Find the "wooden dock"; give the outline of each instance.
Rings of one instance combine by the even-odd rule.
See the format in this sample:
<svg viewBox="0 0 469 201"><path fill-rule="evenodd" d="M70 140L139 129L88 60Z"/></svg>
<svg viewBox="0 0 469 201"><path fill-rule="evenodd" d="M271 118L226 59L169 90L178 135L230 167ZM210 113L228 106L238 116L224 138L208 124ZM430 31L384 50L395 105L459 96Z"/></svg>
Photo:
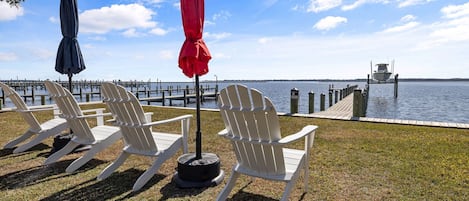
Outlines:
<svg viewBox="0 0 469 201"><path fill-rule="evenodd" d="M353 115L353 93L351 93L340 101L328 108L327 110L314 113L310 114L310 116L319 118L340 119L348 120L352 119Z"/></svg>
<svg viewBox="0 0 469 201"><path fill-rule="evenodd" d="M174 95L166 96L165 97L163 93L163 96L153 97L149 97L139 98L140 101L146 101L149 106L151 103L152 102L161 102L163 107L164 106L166 105L166 100L169 100L169 105L172 106L172 101L175 100L183 100L184 102L184 107L186 107L186 104L189 103L190 99L194 99L196 98L196 94L189 94L183 93L185 94ZM217 92L207 92L206 93L202 93L201 92L200 97L203 102L206 98L216 98L217 96Z"/></svg>

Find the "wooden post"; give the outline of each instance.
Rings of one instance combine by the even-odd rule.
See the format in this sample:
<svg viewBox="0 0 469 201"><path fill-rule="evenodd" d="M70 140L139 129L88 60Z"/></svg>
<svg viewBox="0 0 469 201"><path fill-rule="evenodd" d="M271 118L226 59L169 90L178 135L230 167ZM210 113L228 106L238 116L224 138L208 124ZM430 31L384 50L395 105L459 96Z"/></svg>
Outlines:
<svg viewBox="0 0 469 201"><path fill-rule="evenodd" d="M360 89L356 89L354 90L353 99L353 117L359 117L361 116L362 106L363 105L362 98L362 94Z"/></svg>
<svg viewBox="0 0 469 201"><path fill-rule="evenodd" d="M87 93L86 96L86 102L89 102L90 100L90 93Z"/></svg>
<svg viewBox="0 0 469 201"><path fill-rule="evenodd" d="M3 104L3 99L0 99L0 110L2 110Z"/></svg>
<svg viewBox="0 0 469 201"><path fill-rule="evenodd" d="M35 98L35 93L34 92L35 90L33 85L32 87L31 91L32 89L31 94L32 101L34 104Z"/></svg>
<svg viewBox="0 0 469 201"><path fill-rule="evenodd" d="M333 94L331 90L329 90L329 100L328 98L329 102L329 106L330 108L333 104Z"/></svg>
<svg viewBox="0 0 469 201"><path fill-rule="evenodd" d="M322 93L320 95L320 111L324 111L325 109L325 95L326 94Z"/></svg>
<svg viewBox="0 0 469 201"><path fill-rule="evenodd" d="M187 98L187 94L186 90L183 90L183 96L184 96L183 100L184 104L183 102L184 107L187 107L187 102L188 102Z"/></svg>
<svg viewBox="0 0 469 201"><path fill-rule="evenodd" d="M24 88L23 91L24 92L23 95L24 100L26 103L27 99L26 92L26 88Z"/></svg>
<svg viewBox="0 0 469 201"><path fill-rule="evenodd" d="M309 102L309 111L308 109L309 114L314 113L314 92L312 91L311 90L308 94L309 100L308 98Z"/></svg>
<svg viewBox="0 0 469 201"><path fill-rule="evenodd" d="M169 101L169 105L172 106L172 100L170 97ZM169 92L169 96L173 95L172 94L172 89L170 89Z"/></svg>
<svg viewBox="0 0 469 201"><path fill-rule="evenodd" d="M162 106L165 106L165 91L162 91Z"/></svg>
<svg viewBox="0 0 469 201"><path fill-rule="evenodd" d="M5 91L4 93L3 89L1 89L2 95L1 99L4 100L5 100Z"/></svg>
<svg viewBox="0 0 469 201"><path fill-rule="evenodd" d="M398 74L396 74L394 80L394 98L397 98L398 96Z"/></svg>
<svg viewBox="0 0 469 201"><path fill-rule="evenodd" d="M200 96L201 100L200 98L201 102L205 102L204 91L203 85L200 89Z"/></svg>
<svg viewBox="0 0 469 201"><path fill-rule="evenodd" d="M343 98L343 89L340 89L340 95L339 99L342 100Z"/></svg>
<svg viewBox="0 0 469 201"><path fill-rule="evenodd" d="M338 90L335 90L334 93L334 98L336 104L338 101Z"/></svg>
<svg viewBox="0 0 469 201"><path fill-rule="evenodd" d="M291 89L290 108L290 113L295 114L293 113L298 113L298 108L299 90L296 88L292 88L294 89Z"/></svg>
<svg viewBox="0 0 469 201"><path fill-rule="evenodd" d="M41 96L41 105L45 105L45 95L41 95L40 98Z"/></svg>

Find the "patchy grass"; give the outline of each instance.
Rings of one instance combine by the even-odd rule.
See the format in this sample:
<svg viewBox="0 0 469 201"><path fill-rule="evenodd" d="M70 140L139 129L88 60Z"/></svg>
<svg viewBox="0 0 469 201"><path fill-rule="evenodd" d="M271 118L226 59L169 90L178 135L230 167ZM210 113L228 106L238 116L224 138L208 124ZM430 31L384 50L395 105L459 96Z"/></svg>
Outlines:
<svg viewBox="0 0 469 201"><path fill-rule="evenodd" d="M280 117L283 135L294 133L309 124L318 125L310 166L309 179L309 193L303 195L303 186L304 176L302 175L290 196L291 200L469 200L469 130L356 122L293 117ZM0 200L213 200L221 190L230 175L231 166L236 162L228 141L216 135L218 131L224 128L220 115L216 112L202 111L203 151L219 154L226 179L222 184L214 187L199 189L178 189L171 179L175 171L177 158L181 152L165 163L150 181L139 192L131 193L131 188L138 177L153 162L148 158L133 156L108 178L98 182L95 177L116 158L122 148L122 142L117 143L100 153L91 161L73 174L64 173L65 168L75 159L84 153L77 153L68 155L52 165L46 166L42 165L50 150L53 139L48 139L31 150L20 154L12 154L12 149L0 149ZM229 196L230 200L274 200L280 198L286 184L259 179L252 181L247 176L242 176ZM23 133L28 127L16 112L0 113L0 145ZM145 111L154 112L153 121L185 114L195 114L194 110L175 109L155 107L145 107ZM195 118L192 119L189 146L191 152L195 151ZM170 132L180 131L178 123L154 128L154 129ZM51 118L53 114L42 112L37 115L41 122ZM299 142L291 146L301 149L303 144ZM83 107L104 107L104 105L92 105Z"/></svg>

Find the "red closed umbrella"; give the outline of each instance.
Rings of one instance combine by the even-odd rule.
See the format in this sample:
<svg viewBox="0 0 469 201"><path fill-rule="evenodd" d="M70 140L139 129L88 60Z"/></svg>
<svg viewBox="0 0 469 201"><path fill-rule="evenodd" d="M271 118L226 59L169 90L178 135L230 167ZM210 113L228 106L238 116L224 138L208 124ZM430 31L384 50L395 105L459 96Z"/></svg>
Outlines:
<svg viewBox="0 0 469 201"><path fill-rule="evenodd" d="M211 58L211 56L206 45L202 38L204 18L204 0L181 0L181 10L183 27L186 38L181 48L178 62L180 67L185 75L191 78L195 75L196 85L196 104L197 118L196 145L196 158L198 159L202 158L201 153L201 142L200 119L200 109L199 76L206 74L208 71L208 63Z"/></svg>
<svg viewBox="0 0 469 201"><path fill-rule="evenodd" d="M182 21L185 35L186 38L181 48L178 62L179 66L187 77L192 78L195 74L196 106L196 120L197 124L196 137L196 150L195 157L192 153L182 155L178 159L178 171L175 177L176 183L179 187L186 188L203 187L217 185L223 180L223 171L220 171L220 162L217 156L211 153L202 153L201 147L202 141L202 137L200 129L200 101L199 76L208 73L208 63L211 58L209 51L202 38L204 19L204 0L181 0L180 4L181 6Z"/></svg>
<svg viewBox="0 0 469 201"><path fill-rule="evenodd" d="M202 38L204 18L204 0L181 0L181 8L182 20L185 36L186 38L183 44L179 55L179 59L178 63L183 72L187 77L191 78L195 75L200 76L208 73L208 63L211 58L209 51Z"/></svg>

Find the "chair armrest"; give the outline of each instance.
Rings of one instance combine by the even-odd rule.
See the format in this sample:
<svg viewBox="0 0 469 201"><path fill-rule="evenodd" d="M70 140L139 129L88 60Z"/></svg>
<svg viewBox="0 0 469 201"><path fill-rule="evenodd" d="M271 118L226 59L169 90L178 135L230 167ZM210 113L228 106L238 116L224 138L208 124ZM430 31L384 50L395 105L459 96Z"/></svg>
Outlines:
<svg viewBox="0 0 469 201"><path fill-rule="evenodd" d="M98 109L82 110L82 113L87 112L87 113L92 112L96 112L96 114L86 115L84 115L76 117L76 118L80 119L81 118L92 118L96 117L98 127L104 125L104 116L112 116L112 113L104 113L102 112L106 109L104 108L96 108Z"/></svg>
<svg viewBox="0 0 469 201"><path fill-rule="evenodd" d="M94 108L96 109L92 109L82 110L82 113L88 113L102 111L107 110L104 108Z"/></svg>
<svg viewBox="0 0 469 201"><path fill-rule="evenodd" d="M228 129L224 129L220 131L219 130L218 135L223 136L225 136L229 134Z"/></svg>
<svg viewBox="0 0 469 201"><path fill-rule="evenodd" d="M49 109L49 110L54 108L55 107L57 106L55 105L39 105L37 106L28 106L28 109L32 110L41 109Z"/></svg>
<svg viewBox="0 0 469 201"><path fill-rule="evenodd" d="M40 106L32 106L28 107L28 109L26 110L16 109L16 111L21 112L32 112L47 111L54 110L54 106L52 105L42 105Z"/></svg>
<svg viewBox="0 0 469 201"><path fill-rule="evenodd" d="M112 113L101 113L100 114L96 114L84 115L75 117L78 119L89 118L101 117L106 116L112 116Z"/></svg>
<svg viewBox="0 0 469 201"><path fill-rule="evenodd" d="M189 119L193 117L192 115L183 115L181 116L169 119L162 120L149 123L141 125L142 126L135 126L138 127L146 127L158 125L168 123L182 120L187 119Z"/></svg>
<svg viewBox="0 0 469 201"><path fill-rule="evenodd" d="M295 141L310 134L315 132L315 131L318 127L313 125L310 125L306 126L300 131L296 133L285 137L279 140L279 143L283 144L287 144L291 142Z"/></svg>

